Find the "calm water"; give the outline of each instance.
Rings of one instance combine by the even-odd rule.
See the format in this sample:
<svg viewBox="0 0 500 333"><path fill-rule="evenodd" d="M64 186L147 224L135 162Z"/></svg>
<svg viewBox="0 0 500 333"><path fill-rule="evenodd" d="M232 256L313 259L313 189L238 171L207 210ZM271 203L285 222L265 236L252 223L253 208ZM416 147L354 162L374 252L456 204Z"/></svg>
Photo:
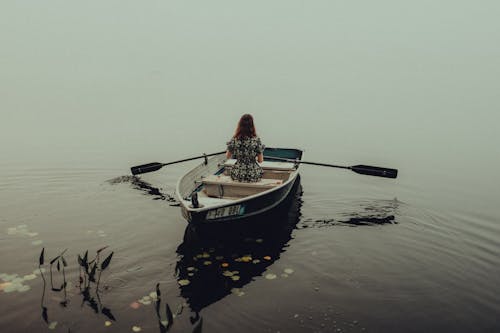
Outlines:
<svg viewBox="0 0 500 333"><path fill-rule="evenodd" d="M175 317L169 332L302 332L496 332L500 330L500 229L498 155L500 62L498 3L487 1L478 6L471 2L425 2L412 5L389 1L361 5L320 1L310 4L293 1L240 4L224 1L197 5L180 2L88 2L80 4L57 1L50 4L0 3L2 52L0 62L0 332L134 332L161 332L167 316L166 303ZM232 228L189 229L172 197L177 179L198 162L173 165L138 178L130 177L130 166L156 161L165 162L223 149L241 113L253 113L258 131L267 146L304 148L304 160L348 165L367 164L400 169L396 180L359 175L341 170L302 165L300 183L288 201L274 213ZM88 250L90 259L105 245L100 261L113 252L109 267L102 273L99 292L81 293L77 257ZM66 293L51 290L48 262L66 249ZM43 278L37 270L41 248L46 248ZM57 291L64 279L54 265L53 282ZM158 284L162 300L148 299Z"/></svg>

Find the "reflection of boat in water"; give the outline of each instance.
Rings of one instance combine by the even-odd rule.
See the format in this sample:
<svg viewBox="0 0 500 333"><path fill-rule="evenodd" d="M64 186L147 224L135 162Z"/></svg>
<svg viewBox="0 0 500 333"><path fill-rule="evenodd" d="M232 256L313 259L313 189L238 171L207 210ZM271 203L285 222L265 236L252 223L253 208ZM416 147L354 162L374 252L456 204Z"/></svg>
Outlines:
<svg viewBox="0 0 500 333"><path fill-rule="evenodd" d="M176 270L181 290L181 294L187 301L192 311L198 312L205 307L218 301L233 292L237 292L241 288L263 273L267 267L278 259L286 244L291 238L291 234L300 218L301 194L300 177L296 182L287 198L278 206L270 212L237 224L215 225L206 226L189 224L185 231L183 242L177 249L180 259L177 263Z"/></svg>

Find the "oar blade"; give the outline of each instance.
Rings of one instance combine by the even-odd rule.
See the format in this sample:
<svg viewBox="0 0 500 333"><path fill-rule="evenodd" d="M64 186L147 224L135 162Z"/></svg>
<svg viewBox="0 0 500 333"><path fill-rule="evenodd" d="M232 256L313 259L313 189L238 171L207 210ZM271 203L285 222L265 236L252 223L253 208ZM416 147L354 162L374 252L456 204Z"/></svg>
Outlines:
<svg viewBox="0 0 500 333"><path fill-rule="evenodd" d="M374 176L389 178L397 178L398 170L396 169L385 168L372 166L362 165L355 165L357 166L352 166L350 169L355 172L359 174L369 175Z"/></svg>
<svg viewBox="0 0 500 333"><path fill-rule="evenodd" d="M138 166L135 166L131 168L131 171L133 175L141 174L151 172L156 171L163 167L163 165L162 163L154 162L152 163L150 163Z"/></svg>

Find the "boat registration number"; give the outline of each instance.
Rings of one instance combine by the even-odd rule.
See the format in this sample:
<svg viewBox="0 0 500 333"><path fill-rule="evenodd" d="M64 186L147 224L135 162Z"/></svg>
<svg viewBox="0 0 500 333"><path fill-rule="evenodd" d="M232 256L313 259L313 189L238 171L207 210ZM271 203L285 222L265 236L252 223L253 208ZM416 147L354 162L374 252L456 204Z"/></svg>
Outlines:
<svg viewBox="0 0 500 333"><path fill-rule="evenodd" d="M241 205L236 205L232 206L224 207L208 211L206 218L208 220L216 219L224 217L239 215L243 215L245 211L245 207Z"/></svg>

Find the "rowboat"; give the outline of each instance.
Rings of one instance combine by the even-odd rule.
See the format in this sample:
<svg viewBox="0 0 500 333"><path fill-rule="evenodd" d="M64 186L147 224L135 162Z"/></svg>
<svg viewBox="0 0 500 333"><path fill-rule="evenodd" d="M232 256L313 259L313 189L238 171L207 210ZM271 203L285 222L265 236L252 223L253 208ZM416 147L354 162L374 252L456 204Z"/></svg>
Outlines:
<svg viewBox="0 0 500 333"><path fill-rule="evenodd" d="M221 154L205 159L203 163L192 169L179 179L176 188L176 197L181 206L182 216L191 224L209 224L239 220L249 218L270 211L286 199L298 178L300 161L302 157L302 151L298 149L284 148L266 148L264 152L264 161L260 164L263 169L263 177L259 182L251 183L240 182L232 180L229 174L231 168L235 163L235 159L228 159ZM286 160L277 162L276 158Z"/></svg>

